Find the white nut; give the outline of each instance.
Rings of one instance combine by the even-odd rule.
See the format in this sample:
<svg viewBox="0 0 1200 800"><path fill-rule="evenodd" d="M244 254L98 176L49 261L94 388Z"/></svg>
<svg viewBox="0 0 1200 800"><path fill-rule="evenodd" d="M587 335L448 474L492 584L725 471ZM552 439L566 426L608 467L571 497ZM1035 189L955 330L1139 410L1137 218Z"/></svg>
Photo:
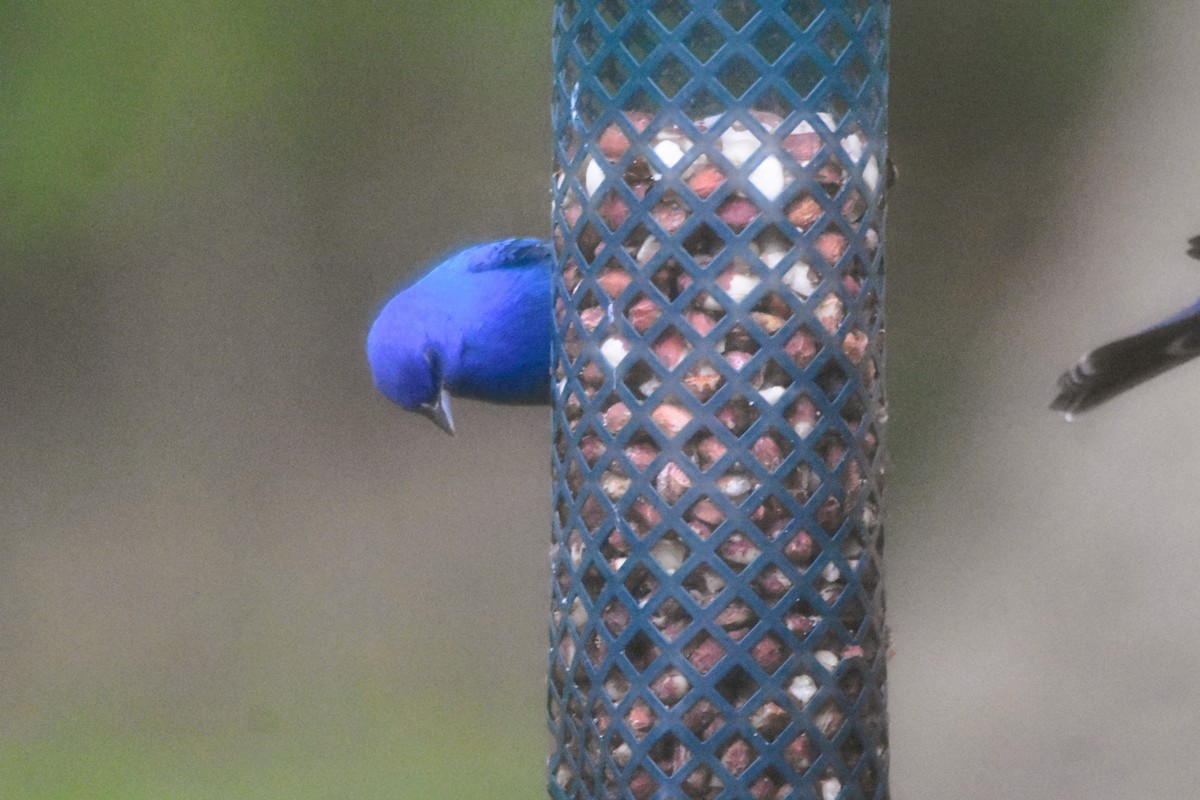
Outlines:
<svg viewBox="0 0 1200 800"><path fill-rule="evenodd" d="M768 156L750 173L749 180L768 200L775 200L782 192L786 182L783 166L779 159L774 156Z"/></svg>
<svg viewBox="0 0 1200 800"><path fill-rule="evenodd" d="M615 368L629 353L628 345L622 340L616 337L610 337L601 345L601 353L609 364Z"/></svg>
<svg viewBox="0 0 1200 800"><path fill-rule="evenodd" d="M589 158L585 170L585 189L588 196L594 195L599 189L605 178L605 173L602 167L593 159Z"/></svg>

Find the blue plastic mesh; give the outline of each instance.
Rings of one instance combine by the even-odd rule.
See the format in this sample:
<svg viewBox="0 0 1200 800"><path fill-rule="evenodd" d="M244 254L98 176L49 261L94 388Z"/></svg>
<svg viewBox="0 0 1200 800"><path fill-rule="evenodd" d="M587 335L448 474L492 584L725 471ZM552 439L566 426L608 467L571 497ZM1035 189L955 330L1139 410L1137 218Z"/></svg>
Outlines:
<svg viewBox="0 0 1200 800"><path fill-rule="evenodd" d="M881 575L883 218L888 3L881 0L560 0L555 10L555 170L553 222L558 255L553 530L549 718L557 744L550 760L550 794L556 798L887 798L884 600Z"/></svg>

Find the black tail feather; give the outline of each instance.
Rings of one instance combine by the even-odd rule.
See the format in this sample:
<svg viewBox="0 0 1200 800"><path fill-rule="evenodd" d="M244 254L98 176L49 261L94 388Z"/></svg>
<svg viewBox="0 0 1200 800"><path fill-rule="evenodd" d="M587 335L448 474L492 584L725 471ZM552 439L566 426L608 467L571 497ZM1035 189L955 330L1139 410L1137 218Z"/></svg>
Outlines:
<svg viewBox="0 0 1200 800"><path fill-rule="evenodd" d="M1177 320L1107 344L1085 355L1078 363L1059 378L1058 384L1060 391L1049 407L1070 415L1088 410L1141 383L1200 355L1200 311Z"/></svg>

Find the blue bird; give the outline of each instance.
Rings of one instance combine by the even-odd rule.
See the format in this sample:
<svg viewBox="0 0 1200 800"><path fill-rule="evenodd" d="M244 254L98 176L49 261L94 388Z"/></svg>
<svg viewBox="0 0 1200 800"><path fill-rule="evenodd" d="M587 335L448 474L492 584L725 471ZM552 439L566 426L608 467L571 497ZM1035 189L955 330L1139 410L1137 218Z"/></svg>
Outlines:
<svg viewBox="0 0 1200 800"><path fill-rule="evenodd" d="M1058 379L1059 393L1050 405L1052 409L1064 412L1069 420L1075 413L1086 411L1143 382L1200 355L1200 300L1186 309L1139 333L1106 344L1084 355L1077 364ZM1190 238L1188 255L1200 260L1200 236Z"/></svg>
<svg viewBox="0 0 1200 800"><path fill-rule="evenodd" d="M426 415L449 434L454 432L449 395L461 396L508 404L542 404L550 401L550 351L553 330L551 272L554 261L551 243L534 239L507 239L468 247L449 256L411 285L396 294L384 306L370 328L366 342L366 354L375 385L384 396L408 410Z"/></svg>

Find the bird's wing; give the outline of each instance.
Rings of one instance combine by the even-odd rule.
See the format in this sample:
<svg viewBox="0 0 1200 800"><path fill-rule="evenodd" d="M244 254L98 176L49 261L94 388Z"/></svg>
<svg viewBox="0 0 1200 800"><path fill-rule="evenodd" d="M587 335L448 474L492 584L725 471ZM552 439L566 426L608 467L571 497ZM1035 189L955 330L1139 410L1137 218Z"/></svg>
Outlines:
<svg viewBox="0 0 1200 800"><path fill-rule="evenodd" d="M1196 259L1200 259L1200 235L1190 238L1189 243L1190 247L1188 251L1188 255Z"/></svg>
<svg viewBox="0 0 1200 800"><path fill-rule="evenodd" d="M519 238L495 242L485 248L480 248L481 252L472 261L469 267L469 272L480 272L498 269L528 267L534 262L543 261L550 262L554 256L551 242L528 238Z"/></svg>
<svg viewBox="0 0 1200 800"><path fill-rule="evenodd" d="M1200 355L1200 301L1188 309L1145 331L1104 345L1086 354L1078 363L1059 378L1058 384L1060 391L1050 407L1070 415L1087 410L1163 372Z"/></svg>

